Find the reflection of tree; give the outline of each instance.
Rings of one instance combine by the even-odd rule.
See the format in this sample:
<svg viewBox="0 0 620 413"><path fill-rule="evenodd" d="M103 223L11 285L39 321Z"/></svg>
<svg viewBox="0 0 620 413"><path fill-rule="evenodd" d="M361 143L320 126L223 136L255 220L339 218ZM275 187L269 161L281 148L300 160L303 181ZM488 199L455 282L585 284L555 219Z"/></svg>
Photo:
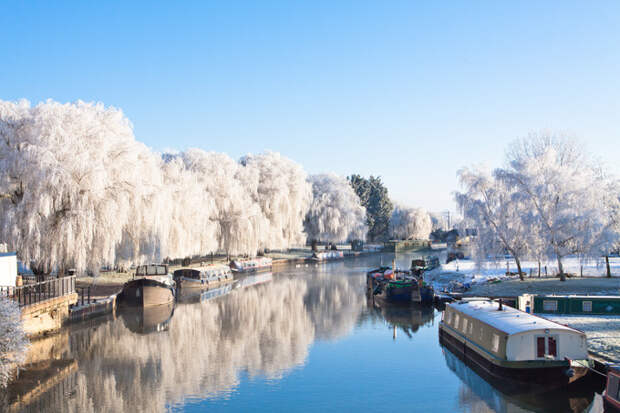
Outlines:
<svg viewBox="0 0 620 413"><path fill-rule="evenodd" d="M310 317L316 330L317 338L322 339L333 339L347 335L353 328L365 306L364 281L363 277L338 276L328 273L320 273L313 277L308 279L308 292L304 300Z"/></svg>
<svg viewBox="0 0 620 413"><path fill-rule="evenodd" d="M71 331L63 358L78 359L79 367L72 380L76 390L70 397L60 393L48 399L56 401L47 409L62 412L127 411L164 411L167 405L184 403L187 399L221 397L234 390L239 383L241 374L246 373L251 377L261 375L271 379L279 379L293 368L304 363L310 346L315 337L332 338L344 335L351 331L364 307L363 282L362 277L336 276L321 273L305 278L279 277L270 283L232 291L226 296L200 303L177 306L166 331L138 334L131 332L122 319L96 323L96 327L86 328L84 324L76 325Z"/></svg>

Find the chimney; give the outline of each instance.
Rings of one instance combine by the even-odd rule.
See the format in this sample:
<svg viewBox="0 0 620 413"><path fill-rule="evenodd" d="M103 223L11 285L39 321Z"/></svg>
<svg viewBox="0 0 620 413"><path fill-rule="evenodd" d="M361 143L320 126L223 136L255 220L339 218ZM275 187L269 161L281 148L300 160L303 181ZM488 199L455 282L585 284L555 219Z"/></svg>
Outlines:
<svg viewBox="0 0 620 413"><path fill-rule="evenodd" d="M502 298L500 298L499 301L498 311L502 311L503 309L503 305Z"/></svg>

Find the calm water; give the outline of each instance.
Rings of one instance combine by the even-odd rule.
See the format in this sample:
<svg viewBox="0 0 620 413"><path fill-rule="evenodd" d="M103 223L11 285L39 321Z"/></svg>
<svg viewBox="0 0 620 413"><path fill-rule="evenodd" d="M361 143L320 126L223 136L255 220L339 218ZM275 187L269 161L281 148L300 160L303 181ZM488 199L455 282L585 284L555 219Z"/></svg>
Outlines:
<svg viewBox="0 0 620 413"><path fill-rule="evenodd" d="M440 311L411 308L377 308L367 301L364 290L366 268L379 264L380 256L298 269L284 273L247 278L239 287L213 291L200 302L196 296L171 308L162 308L142 314L126 313L114 319L102 319L75 325L59 334L35 343L32 356L33 368L22 375L21 381L2 395L5 410L72 412L106 411L115 412L283 411L368 411L473 412L584 411L601 385L583 386L579 392L564 392L535 397L506 395L489 384L439 345L437 328L441 315ZM403 255L399 261L404 266L411 258ZM382 262L392 261L387 255Z"/></svg>

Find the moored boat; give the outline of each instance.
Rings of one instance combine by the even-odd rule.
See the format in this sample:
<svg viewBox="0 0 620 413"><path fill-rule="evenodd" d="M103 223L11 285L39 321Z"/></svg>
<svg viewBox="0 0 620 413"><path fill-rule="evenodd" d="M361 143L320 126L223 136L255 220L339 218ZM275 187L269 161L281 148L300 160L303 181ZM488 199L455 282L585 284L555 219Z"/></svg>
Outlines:
<svg viewBox="0 0 620 413"><path fill-rule="evenodd" d="M133 279L124 284L120 297L121 301L126 304L134 306L141 306L145 307L150 306L168 304L174 302L175 296L175 283L168 271L167 265L159 264L150 264L137 266Z"/></svg>
<svg viewBox="0 0 620 413"><path fill-rule="evenodd" d="M490 300L471 300L446 305L439 328L440 343L460 358L485 374L502 380L509 379L517 385L529 387L540 390L564 386L586 375L588 371L586 336L583 332L571 328L515 309Z"/></svg>
<svg viewBox="0 0 620 413"><path fill-rule="evenodd" d="M182 268L174 271L173 277L176 282L178 287L183 290L192 289L206 289L225 284L230 283L234 281L230 267L222 264L213 264L205 266L186 268Z"/></svg>
<svg viewBox="0 0 620 413"><path fill-rule="evenodd" d="M251 273L265 271L271 271L272 267L272 259L268 257L258 257L256 258L250 259L234 260L230 262L230 266L231 270L235 273Z"/></svg>
<svg viewBox="0 0 620 413"><path fill-rule="evenodd" d="M603 394L603 398L604 402L605 412L620 412L620 365L612 365L608 367L607 381L606 388Z"/></svg>
<svg viewBox="0 0 620 413"><path fill-rule="evenodd" d="M393 271L392 267L381 267L367 272L367 288L370 294L377 298L390 302L432 304L434 296L432 287L425 285L422 279L411 274L411 272L397 269Z"/></svg>
<svg viewBox="0 0 620 413"><path fill-rule="evenodd" d="M316 261L327 261L340 259L344 258L344 254L342 251L332 250L327 251L314 252L310 259Z"/></svg>

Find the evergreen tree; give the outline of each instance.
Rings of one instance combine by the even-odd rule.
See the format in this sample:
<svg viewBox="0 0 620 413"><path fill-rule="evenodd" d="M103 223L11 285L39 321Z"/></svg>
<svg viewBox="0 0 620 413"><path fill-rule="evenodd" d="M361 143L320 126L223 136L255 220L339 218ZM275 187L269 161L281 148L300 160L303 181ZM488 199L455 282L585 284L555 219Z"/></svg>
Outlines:
<svg viewBox="0 0 620 413"><path fill-rule="evenodd" d="M366 208L367 214L368 235L367 238L370 241L386 240L389 236L389 223L393 208L393 205L388 196L388 191L382 182L380 177L371 176L368 179L356 174L347 178L352 187L360 198L362 206Z"/></svg>

